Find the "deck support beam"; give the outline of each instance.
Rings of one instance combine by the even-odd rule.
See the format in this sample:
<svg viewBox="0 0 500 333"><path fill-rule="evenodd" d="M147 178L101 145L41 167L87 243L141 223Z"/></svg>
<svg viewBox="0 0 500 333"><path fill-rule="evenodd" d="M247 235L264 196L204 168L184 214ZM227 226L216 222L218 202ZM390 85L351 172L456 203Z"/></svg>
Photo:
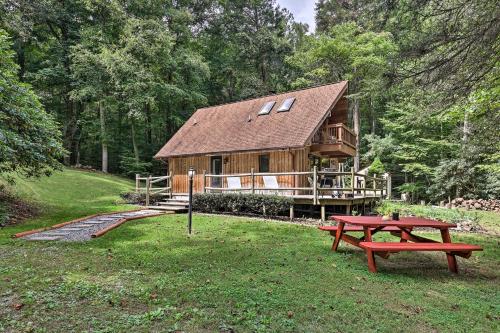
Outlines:
<svg viewBox="0 0 500 333"><path fill-rule="evenodd" d="M316 164L313 168L313 197L314 195L313 201L313 205L317 205L318 203L318 192L317 188L318 176L318 172Z"/></svg>
<svg viewBox="0 0 500 333"><path fill-rule="evenodd" d="M293 220L294 218L294 205L291 205L290 208L290 220Z"/></svg>
<svg viewBox="0 0 500 333"><path fill-rule="evenodd" d="M326 207L325 205L321 205L321 222L325 222L326 220Z"/></svg>

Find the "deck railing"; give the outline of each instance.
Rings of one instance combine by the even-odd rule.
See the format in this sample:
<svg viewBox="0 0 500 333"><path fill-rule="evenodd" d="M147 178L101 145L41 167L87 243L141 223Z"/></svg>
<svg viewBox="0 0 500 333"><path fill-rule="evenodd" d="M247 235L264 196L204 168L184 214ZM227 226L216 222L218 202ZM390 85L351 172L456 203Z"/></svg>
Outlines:
<svg viewBox="0 0 500 333"><path fill-rule="evenodd" d="M146 195L146 206L149 206L150 199L150 195L160 194L171 197L172 195L172 174L170 173L166 176L152 176L150 175L142 178L140 174L136 174L136 181L135 192L139 193L144 192ZM144 187L142 187L142 182L145 181ZM162 183L165 186L157 186Z"/></svg>
<svg viewBox="0 0 500 333"><path fill-rule="evenodd" d="M347 199L354 198L358 195L374 197L390 196L389 179L357 173L355 173L352 167L350 172L324 171L319 171L315 166L311 172L282 172L258 173L252 172L248 173L230 174L223 174L219 175L203 173L203 192L236 192L259 193L272 194L297 195L301 192L313 196L313 204L319 204L319 199L328 192L332 193L335 192L339 193L342 198ZM265 176L275 176L279 186L275 187L266 187L264 182L259 179ZM335 179L343 187L320 186L321 180L325 178ZM236 177L240 178L241 188L228 187L227 177ZM213 179L221 179L216 187L211 185ZM297 183L302 184L307 183L309 186L296 186ZM305 176L307 180L304 181Z"/></svg>
<svg viewBox="0 0 500 333"><path fill-rule="evenodd" d="M350 146L355 149L356 145L356 136L351 129L341 123L336 124L329 124L322 126L312 139L312 144L329 144L342 143Z"/></svg>
<svg viewBox="0 0 500 333"><path fill-rule="evenodd" d="M339 199L348 199L374 197L390 197L391 192L390 177L383 177L371 176L359 173L355 173L352 167L350 172L326 171L319 171L315 166L312 171L302 172L279 172L257 173L252 170L250 173L228 174L209 174L203 171L202 178L202 192L244 192L248 193L288 195L289 196L312 195L313 204L318 205L321 198L337 192ZM136 192L144 192L146 196L146 205L149 206L150 196L154 194L161 194L171 197L173 193L173 176L170 172L168 176L153 177L153 176L142 177L137 173L136 178ZM235 177L240 178L241 188L228 187L228 177ZM321 186L321 179L335 179L335 183L343 186ZM275 177L275 183L273 187L267 187L263 179L265 176ZM159 187L154 185L160 183L164 185ZM213 182L214 178L220 181ZM217 186L211 185L217 183Z"/></svg>

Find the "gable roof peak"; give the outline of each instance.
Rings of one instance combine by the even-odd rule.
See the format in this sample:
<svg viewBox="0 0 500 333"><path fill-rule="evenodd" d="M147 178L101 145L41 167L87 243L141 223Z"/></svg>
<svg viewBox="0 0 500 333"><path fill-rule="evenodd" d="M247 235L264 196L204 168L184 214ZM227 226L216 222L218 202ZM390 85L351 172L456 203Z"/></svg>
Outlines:
<svg viewBox="0 0 500 333"><path fill-rule="evenodd" d="M291 148L300 148L306 146L312 136L329 115L335 105L347 90L347 81L342 81L337 83L321 85L310 88L299 89L278 94L262 96L255 98L198 109L191 117L163 147L154 157L159 159L180 156L215 154L221 154L235 152L284 149ZM292 108L286 112L278 112L274 105L269 113L259 115L259 111L266 102L275 101L278 105L291 97L295 98Z"/></svg>

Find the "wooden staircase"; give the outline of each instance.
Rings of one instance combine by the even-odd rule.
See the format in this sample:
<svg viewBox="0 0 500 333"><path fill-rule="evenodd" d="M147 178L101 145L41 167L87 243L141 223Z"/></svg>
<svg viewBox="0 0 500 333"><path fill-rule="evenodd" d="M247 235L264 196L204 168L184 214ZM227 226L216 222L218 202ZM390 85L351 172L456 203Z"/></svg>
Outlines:
<svg viewBox="0 0 500 333"><path fill-rule="evenodd" d="M172 198L168 198L163 201L159 202L156 206L150 206L147 208L152 209L166 211L171 211L177 213L184 213L188 211L188 205L189 205L187 196L186 197L177 196Z"/></svg>

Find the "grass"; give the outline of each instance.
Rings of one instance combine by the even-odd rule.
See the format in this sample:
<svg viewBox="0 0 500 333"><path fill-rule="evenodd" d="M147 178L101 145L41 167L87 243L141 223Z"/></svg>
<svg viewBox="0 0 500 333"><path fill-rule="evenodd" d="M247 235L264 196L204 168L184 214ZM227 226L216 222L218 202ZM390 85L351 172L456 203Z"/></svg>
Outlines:
<svg viewBox="0 0 500 333"><path fill-rule="evenodd" d="M394 211L399 211L402 216L411 215L441 220L451 223L455 223L466 222L479 225L481 229L490 234L496 235L500 235L500 214L494 212L475 210L468 211L464 209L460 208L449 209L438 207L423 205L412 205L398 202L384 201L376 210L381 214L389 214Z"/></svg>
<svg viewBox="0 0 500 333"><path fill-rule="evenodd" d="M63 172L56 172L51 176L33 180L15 178L16 184L12 191L19 196L40 206L42 213L38 218L27 221L21 226L17 226L9 229L10 233L19 230L23 231L59 223L80 217L101 212L132 209L134 206L123 204L119 196L121 192L129 191L136 186L132 181L119 177L96 172L88 172L65 168Z"/></svg>
<svg viewBox="0 0 500 333"><path fill-rule="evenodd" d="M131 184L118 178L67 170L53 178L17 186L47 204L45 214L20 226L7 227L0 231L0 331L64 332L71 331L116 332L149 332L154 331L219 332L390 332L408 330L419 332L493 332L499 330L499 253L498 240L494 235L452 234L453 240L481 244L486 250L473 255L469 260L459 259L460 275L448 274L445 255L430 253L400 253L387 260L378 259L379 274L368 274L364 253L343 243L338 253L330 253L331 238L313 228L255 219L194 214L194 236L186 236L186 215L170 215L129 222L100 238L84 243L32 242L10 239L12 233L100 211L121 209L117 194ZM60 191L51 190L53 183L63 187ZM72 179L81 183L83 187L72 186ZM74 187L81 197L81 201L70 189Z"/></svg>

